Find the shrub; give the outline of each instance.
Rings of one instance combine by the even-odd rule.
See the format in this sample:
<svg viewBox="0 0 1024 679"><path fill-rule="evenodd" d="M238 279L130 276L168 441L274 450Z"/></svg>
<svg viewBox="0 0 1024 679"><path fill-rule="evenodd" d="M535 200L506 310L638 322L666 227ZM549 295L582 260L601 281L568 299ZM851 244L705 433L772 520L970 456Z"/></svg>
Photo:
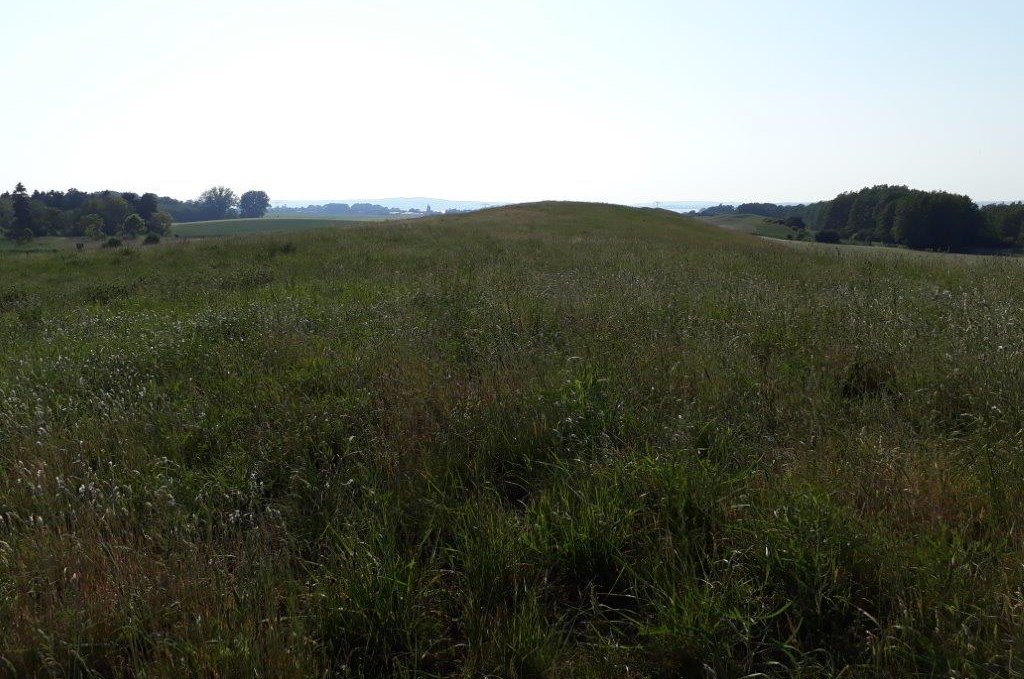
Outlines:
<svg viewBox="0 0 1024 679"><path fill-rule="evenodd" d="M173 220L169 214L161 211L153 214L151 218L147 222L147 227L150 233L154 233L158 235L166 235L170 233Z"/></svg>
<svg viewBox="0 0 1024 679"><path fill-rule="evenodd" d="M143 241L143 245L152 245L160 243L160 236L154 233L148 233L145 237Z"/></svg>
<svg viewBox="0 0 1024 679"><path fill-rule="evenodd" d="M841 242L841 238L838 232L831 230L825 230L815 233L815 241L822 243L830 243L832 244Z"/></svg>
<svg viewBox="0 0 1024 679"><path fill-rule="evenodd" d="M73 234L95 239L99 238L103 228L103 219L99 215L93 214L82 215L76 222Z"/></svg>
<svg viewBox="0 0 1024 679"><path fill-rule="evenodd" d="M135 237L146 229L146 222L137 214L130 214L124 221L122 227L123 234L128 238L133 238Z"/></svg>

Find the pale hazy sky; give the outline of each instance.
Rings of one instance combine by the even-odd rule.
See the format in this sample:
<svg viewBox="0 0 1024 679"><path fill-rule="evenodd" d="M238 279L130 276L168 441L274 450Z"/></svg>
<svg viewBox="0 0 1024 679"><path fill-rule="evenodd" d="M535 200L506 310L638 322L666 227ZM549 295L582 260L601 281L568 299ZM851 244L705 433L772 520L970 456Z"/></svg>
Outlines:
<svg viewBox="0 0 1024 679"><path fill-rule="evenodd" d="M187 199L213 184L263 189L276 199L380 197L411 195L501 201L555 198L636 202L654 200L814 200L880 182L963 192L979 199L1024 199L1024 0L777 0L486 1L328 0L0 0L0 63L5 64L0 107L0 186L151 191Z"/></svg>

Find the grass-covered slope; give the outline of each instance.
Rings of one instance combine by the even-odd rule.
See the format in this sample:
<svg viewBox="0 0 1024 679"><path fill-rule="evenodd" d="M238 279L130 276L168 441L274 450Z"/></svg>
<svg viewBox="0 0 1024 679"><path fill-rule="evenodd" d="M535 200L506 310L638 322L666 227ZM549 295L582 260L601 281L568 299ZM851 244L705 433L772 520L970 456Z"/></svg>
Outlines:
<svg viewBox="0 0 1024 679"><path fill-rule="evenodd" d="M1020 523L1024 368L1020 262L1004 260L864 257L770 243L665 213L594 205L538 204L421 221L155 246L149 249L0 256L0 672L15 676L436 676L567 677L1008 675L1021 670L1024 606Z"/></svg>
<svg viewBox="0 0 1024 679"><path fill-rule="evenodd" d="M773 223L764 217L759 215L740 214L736 215L725 215L703 218L701 220L727 229L751 234L775 238L785 238L789 236L793 236L796 232L792 229L784 225Z"/></svg>

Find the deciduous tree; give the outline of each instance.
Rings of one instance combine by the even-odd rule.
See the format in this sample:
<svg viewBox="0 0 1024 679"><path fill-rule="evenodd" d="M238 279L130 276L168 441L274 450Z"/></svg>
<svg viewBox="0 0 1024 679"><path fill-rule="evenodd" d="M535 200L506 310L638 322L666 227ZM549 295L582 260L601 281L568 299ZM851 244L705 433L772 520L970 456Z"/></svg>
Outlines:
<svg viewBox="0 0 1024 679"><path fill-rule="evenodd" d="M217 186L209 189L200 196L199 200L204 218L212 220L223 219L229 216L231 211L238 203L238 199L235 193L231 189L221 186Z"/></svg>
<svg viewBox="0 0 1024 679"><path fill-rule="evenodd" d="M256 218L263 217L270 205L270 201L266 192L262 191L248 191L241 196L239 203L239 208L240 216L246 218Z"/></svg>
<svg viewBox="0 0 1024 679"><path fill-rule="evenodd" d="M163 236L170 234L172 223L172 219L170 215L162 211L156 211L147 221L148 232Z"/></svg>
<svg viewBox="0 0 1024 679"><path fill-rule="evenodd" d="M156 194L152 193L145 193L140 198L137 204L137 212L142 219L148 221L158 210L158 198Z"/></svg>
<svg viewBox="0 0 1024 679"><path fill-rule="evenodd" d="M142 218L137 214L133 213L128 216L124 221L122 227L122 231L124 235L130 238L134 238L146 229L146 224Z"/></svg>

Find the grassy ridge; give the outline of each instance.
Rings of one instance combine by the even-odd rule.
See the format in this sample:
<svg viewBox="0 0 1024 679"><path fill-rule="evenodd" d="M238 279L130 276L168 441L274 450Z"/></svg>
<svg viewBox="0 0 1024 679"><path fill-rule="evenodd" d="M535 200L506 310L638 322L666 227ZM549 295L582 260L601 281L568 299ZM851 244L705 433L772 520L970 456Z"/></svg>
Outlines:
<svg viewBox="0 0 1024 679"><path fill-rule="evenodd" d="M0 675L218 676L443 676L563 677L772 676L981 676L1021 671L1024 607L1020 522L1024 368L1019 260L942 257L880 258L766 242L663 212L591 205L539 204L391 225L159 245L149 250L0 256Z"/></svg>

